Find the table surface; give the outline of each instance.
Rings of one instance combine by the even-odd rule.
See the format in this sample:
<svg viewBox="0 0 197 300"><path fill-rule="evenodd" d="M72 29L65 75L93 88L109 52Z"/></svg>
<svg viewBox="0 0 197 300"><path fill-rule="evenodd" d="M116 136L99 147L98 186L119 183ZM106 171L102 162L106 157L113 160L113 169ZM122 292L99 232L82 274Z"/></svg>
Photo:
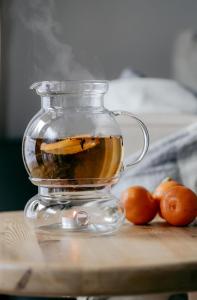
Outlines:
<svg viewBox="0 0 197 300"><path fill-rule="evenodd" d="M11 212L7 213L0 213L0 294L47 296L80 295L120 295L178 291L188 291L197 290L197 225L183 228L171 227L161 221L145 226L133 226L129 224L123 225L120 231L112 235L96 237L90 236L71 235L62 237L54 237L44 234L36 234L24 219L22 212Z"/></svg>

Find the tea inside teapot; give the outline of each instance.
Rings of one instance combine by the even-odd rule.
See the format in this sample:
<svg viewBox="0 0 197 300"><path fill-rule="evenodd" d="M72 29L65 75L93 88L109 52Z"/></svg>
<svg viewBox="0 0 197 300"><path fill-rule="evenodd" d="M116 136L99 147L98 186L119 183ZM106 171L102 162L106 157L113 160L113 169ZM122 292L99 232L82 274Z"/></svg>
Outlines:
<svg viewBox="0 0 197 300"><path fill-rule="evenodd" d="M94 183L98 183L96 179L108 179L116 177L122 167L123 151L123 141L121 136L109 136L103 137L84 135L82 136L75 136L51 141L41 138L33 139L27 136L24 142L24 148L26 160L26 164L34 182L34 178L46 179L72 179L80 181L80 179L87 179L86 184L88 184L88 179L94 180ZM51 185L54 182L51 180Z"/></svg>

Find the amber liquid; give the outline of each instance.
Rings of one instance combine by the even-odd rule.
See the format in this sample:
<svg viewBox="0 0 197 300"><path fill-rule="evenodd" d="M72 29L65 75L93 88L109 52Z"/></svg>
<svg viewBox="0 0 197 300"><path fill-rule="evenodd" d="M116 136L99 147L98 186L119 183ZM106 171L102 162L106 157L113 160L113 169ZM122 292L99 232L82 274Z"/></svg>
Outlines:
<svg viewBox="0 0 197 300"><path fill-rule="evenodd" d="M32 178L41 179L56 179L76 180L79 184L83 182L83 179L90 183L96 183L100 180L115 178L122 167L123 149L122 136L93 137L87 136L79 136L77 137L72 137L51 141L38 138L39 139L32 139L27 137L24 142L25 162L28 170Z"/></svg>

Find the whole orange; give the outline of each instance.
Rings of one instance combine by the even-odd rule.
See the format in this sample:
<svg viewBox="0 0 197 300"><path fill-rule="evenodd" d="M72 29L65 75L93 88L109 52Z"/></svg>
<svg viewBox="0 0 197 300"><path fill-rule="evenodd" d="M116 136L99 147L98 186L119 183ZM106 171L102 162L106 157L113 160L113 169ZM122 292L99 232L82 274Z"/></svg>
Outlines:
<svg viewBox="0 0 197 300"><path fill-rule="evenodd" d="M137 225L141 225L149 223L155 216L157 213L158 207L157 203L148 190L141 186L134 186L127 189L122 193L121 200L125 209L125 213L126 219L133 223Z"/></svg>
<svg viewBox="0 0 197 300"><path fill-rule="evenodd" d="M153 195L154 199L158 202L158 213L161 218L163 218L160 208L160 202L163 197L169 192L169 190L178 185L182 185L181 184L169 177L165 179L156 187L156 188L152 195Z"/></svg>
<svg viewBox="0 0 197 300"><path fill-rule="evenodd" d="M160 203L160 207L161 213L163 217L169 224L177 226L184 226L189 224L195 219L197 212L197 197L195 193L191 190L188 188L184 186L176 186L169 190L169 192L161 199Z"/></svg>
<svg viewBox="0 0 197 300"><path fill-rule="evenodd" d="M176 186L181 185L181 184L171 178L167 178L163 180L157 187L153 193L153 197L157 200L159 201L167 194L170 189Z"/></svg>

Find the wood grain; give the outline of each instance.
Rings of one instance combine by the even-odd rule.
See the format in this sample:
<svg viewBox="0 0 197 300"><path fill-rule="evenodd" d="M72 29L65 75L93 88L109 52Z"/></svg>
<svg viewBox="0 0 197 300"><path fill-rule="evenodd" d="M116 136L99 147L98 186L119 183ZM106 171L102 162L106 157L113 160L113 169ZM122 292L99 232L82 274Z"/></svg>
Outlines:
<svg viewBox="0 0 197 300"><path fill-rule="evenodd" d="M197 226L181 228L171 227L161 222L155 222L148 226L133 226L129 224L125 224L120 231L113 235L99 237L72 235L61 237L54 237L47 235L37 235L24 219L22 212L0 213L0 294L47 296L98 295L121 295L184 291L197 291Z"/></svg>

